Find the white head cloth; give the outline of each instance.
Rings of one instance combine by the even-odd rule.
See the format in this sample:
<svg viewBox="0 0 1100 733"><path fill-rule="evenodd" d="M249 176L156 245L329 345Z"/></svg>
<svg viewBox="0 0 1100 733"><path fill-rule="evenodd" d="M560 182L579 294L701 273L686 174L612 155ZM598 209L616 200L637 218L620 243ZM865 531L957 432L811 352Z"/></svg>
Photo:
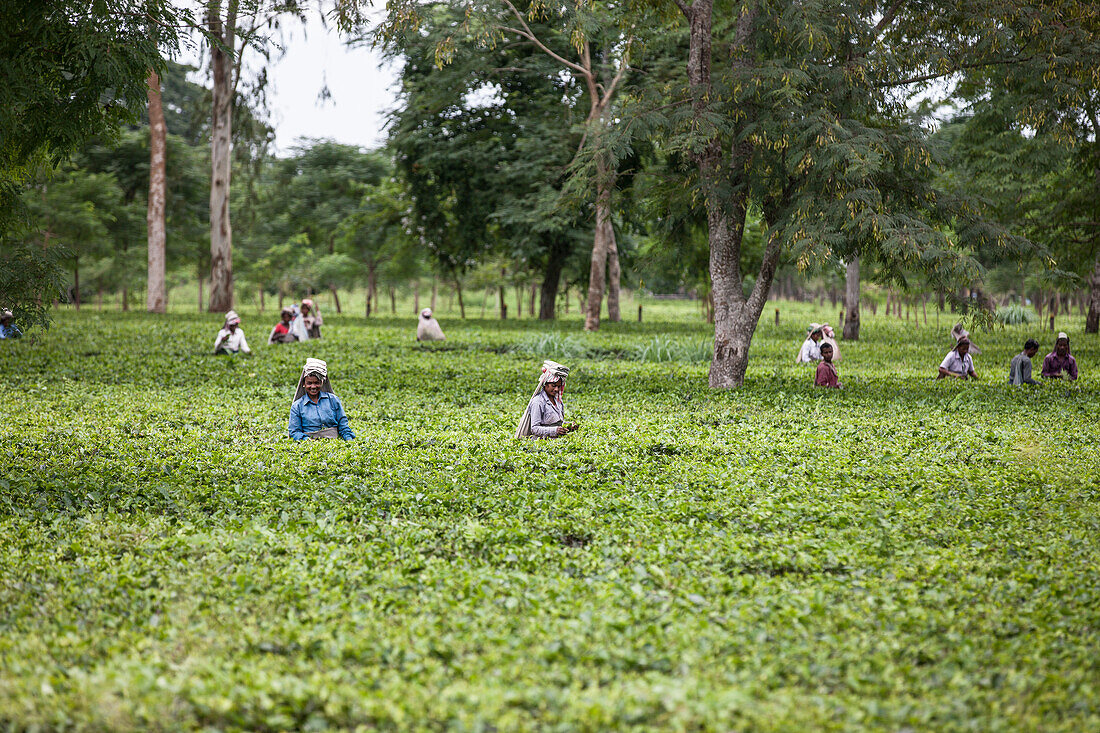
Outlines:
<svg viewBox="0 0 1100 733"><path fill-rule="evenodd" d="M424 308L420 313L421 317L426 319L431 318L432 314L432 310L429 308Z"/></svg>
<svg viewBox="0 0 1100 733"><path fill-rule="evenodd" d="M537 396L549 381L556 380L564 381L570 372L568 368L556 362L549 360L544 360L542 367L542 371L538 385L532 397ZM531 435L530 426L531 426L530 401L520 420L515 436L517 438L523 438Z"/></svg>
<svg viewBox="0 0 1100 733"><path fill-rule="evenodd" d="M225 315L225 327L234 323L239 324L241 320L238 314L233 310L229 310Z"/></svg>
<svg viewBox="0 0 1100 733"><path fill-rule="evenodd" d="M322 360L308 357L303 368L292 403L292 404L306 394L304 383L305 377L311 374L318 376L322 381L321 391L335 394L327 374L327 363Z"/></svg>

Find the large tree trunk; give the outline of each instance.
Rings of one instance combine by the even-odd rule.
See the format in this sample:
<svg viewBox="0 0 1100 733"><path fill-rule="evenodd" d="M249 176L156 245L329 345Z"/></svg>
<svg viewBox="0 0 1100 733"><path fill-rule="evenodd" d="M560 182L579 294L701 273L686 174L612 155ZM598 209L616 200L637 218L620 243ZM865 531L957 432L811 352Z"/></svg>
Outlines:
<svg viewBox="0 0 1100 733"><path fill-rule="evenodd" d="M230 0L224 22L221 17L221 1L213 0L208 11L208 29L217 42L211 44L211 62L213 73L211 140L211 160L212 168L210 202L211 246L211 274L210 311L223 312L233 308L232 248L229 203L231 176L231 131L232 123L235 32L237 1Z"/></svg>
<svg viewBox="0 0 1100 733"><path fill-rule="evenodd" d="M148 111L150 126L150 167L147 218L148 263L147 278L147 312L164 314L166 310L166 229L165 225L166 193L166 125L162 104L160 82L157 72L151 71L147 80Z"/></svg>
<svg viewBox="0 0 1100 733"><path fill-rule="evenodd" d="M1094 264L1094 269L1089 281L1089 306L1085 326L1085 333L1095 334L1100 330L1100 254L1098 254Z"/></svg>
<svg viewBox="0 0 1100 733"><path fill-rule="evenodd" d="M604 292L609 245L608 232L610 228L611 206L611 186L608 180L608 167L601 157L597 159L597 180L596 221L591 259L588 296L584 329L591 331L598 330L600 322L600 313Z"/></svg>
<svg viewBox="0 0 1100 733"><path fill-rule="evenodd" d="M606 222L607 232L608 270L608 291L607 296L608 318L612 323L621 321L620 308L620 287L621 273L615 233L610 216Z"/></svg>
<svg viewBox="0 0 1100 733"><path fill-rule="evenodd" d="M555 239L550 246L541 289L539 315L539 320L551 320L555 319L556 302L562 271L570 248L560 239ZM565 301L568 303L568 296Z"/></svg>
<svg viewBox="0 0 1100 733"><path fill-rule="evenodd" d="M858 340L860 328L860 266L858 254L850 259L846 267L845 302L845 317L842 338L846 340Z"/></svg>

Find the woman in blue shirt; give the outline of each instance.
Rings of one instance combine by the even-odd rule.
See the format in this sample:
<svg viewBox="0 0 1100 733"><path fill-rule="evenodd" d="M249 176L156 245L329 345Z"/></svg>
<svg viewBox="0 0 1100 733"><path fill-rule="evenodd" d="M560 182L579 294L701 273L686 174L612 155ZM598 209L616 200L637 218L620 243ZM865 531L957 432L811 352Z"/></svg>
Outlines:
<svg viewBox="0 0 1100 733"><path fill-rule="evenodd" d="M290 438L297 441L313 438L332 438L339 437L344 440L352 440L355 436L351 429L339 399L334 395L327 373L327 364L323 360L308 358L302 372L291 408L288 430Z"/></svg>

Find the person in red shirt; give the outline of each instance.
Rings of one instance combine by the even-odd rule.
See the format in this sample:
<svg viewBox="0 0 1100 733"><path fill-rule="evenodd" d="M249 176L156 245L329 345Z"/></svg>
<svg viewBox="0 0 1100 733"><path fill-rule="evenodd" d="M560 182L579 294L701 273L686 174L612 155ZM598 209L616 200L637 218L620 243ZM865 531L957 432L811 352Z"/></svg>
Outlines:
<svg viewBox="0 0 1100 733"><path fill-rule="evenodd" d="M283 308L281 312L281 322L276 325L269 336L268 344L281 343L291 343L297 341L297 337L290 333L289 329L293 316L293 311L289 308Z"/></svg>
<svg viewBox="0 0 1100 733"><path fill-rule="evenodd" d="M841 388L836 369L832 362L833 356L833 348L829 343L824 343L820 346L822 361L817 365L814 386L837 388Z"/></svg>

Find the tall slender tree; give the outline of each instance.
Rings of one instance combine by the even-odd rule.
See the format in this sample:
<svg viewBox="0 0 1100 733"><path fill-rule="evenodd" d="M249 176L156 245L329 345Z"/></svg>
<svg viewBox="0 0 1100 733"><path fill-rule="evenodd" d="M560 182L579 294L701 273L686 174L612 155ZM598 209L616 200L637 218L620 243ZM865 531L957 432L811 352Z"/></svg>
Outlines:
<svg viewBox="0 0 1100 733"><path fill-rule="evenodd" d="M165 218L167 199L166 161L167 157L167 127L163 110L159 74L154 69L148 76L148 111L150 135L150 166L147 220L148 265L147 288L147 312L162 314L166 312L167 304L166 275L166 227Z"/></svg>

